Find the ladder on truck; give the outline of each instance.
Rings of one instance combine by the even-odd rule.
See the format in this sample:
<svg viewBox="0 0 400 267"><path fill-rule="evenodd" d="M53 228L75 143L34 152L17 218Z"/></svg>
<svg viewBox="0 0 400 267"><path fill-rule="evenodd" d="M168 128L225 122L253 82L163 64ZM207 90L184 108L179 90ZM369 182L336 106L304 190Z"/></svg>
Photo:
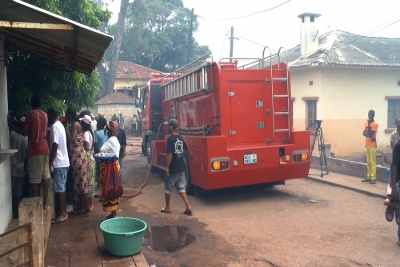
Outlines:
<svg viewBox="0 0 400 267"><path fill-rule="evenodd" d="M211 52L205 55L186 65L179 69L174 72L174 79L164 85L165 95L165 101L172 100L198 93L206 91L212 90L210 85L211 83L208 79L207 71L211 66L212 62L207 61L205 60L211 57Z"/></svg>
<svg viewBox="0 0 400 267"><path fill-rule="evenodd" d="M271 83L272 104L273 124L272 122L273 130L273 140L275 140L276 133L281 132L288 132L288 139L290 139L291 128L290 107L290 101L291 101L289 92L288 69L287 60L286 49L282 47L279 49L277 54L275 55L274 60L277 60L277 66L278 66L277 70L282 70L281 65L281 60L282 52L285 59L284 63L285 77L274 77L274 72L272 66L272 56L270 48L267 45L263 50L261 64L263 70L265 67L265 52L268 48L269 55L270 80L265 80L266 84ZM287 110L283 110L279 111L275 109L275 105L274 103L276 98L282 98L286 99L287 105ZM275 116L287 116L287 127L283 128L277 128L275 125ZM275 94L274 81L279 81L283 84L285 84L285 89L286 89L284 94Z"/></svg>

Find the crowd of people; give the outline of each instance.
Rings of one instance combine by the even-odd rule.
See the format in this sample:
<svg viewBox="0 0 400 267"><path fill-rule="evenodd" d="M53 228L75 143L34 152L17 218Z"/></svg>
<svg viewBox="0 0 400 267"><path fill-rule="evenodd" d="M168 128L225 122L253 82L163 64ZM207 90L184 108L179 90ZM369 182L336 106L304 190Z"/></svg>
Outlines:
<svg viewBox="0 0 400 267"><path fill-rule="evenodd" d="M119 205L119 200L123 193L122 179L123 169L122 165L126 154L127 139L125 129L125 123L122 114L118 117L115 113L109 122L102 116L94 117L92 113L87 110L81 111L79 116L74 108L68 107L63 116L56 107L48 108L47 113L41 109L41 99L37 96L33 96L31 100L32 110L27 113L25 117L17 118L9 113L8 122L10 133L10 148L19 150L11 159L12 192L13 198L13 216L17 217L18 205L23 197L40 197L40 186L43 186L43 209L49 209L48 196L50 181L53 177L54 192L58 195L58 215L51 223L56 224L62 223L72 214L87 216L94 210L93 200L96 188L101 190L101 200L103 207L103 211L111 213L104 219L116 218ZM170 194L175 186L186 205L184 215L192 215L192 210L186 194L186 184L183 151L183 140L178 131L178 124L176 120L169 120L168 131L171 136L167 139L166 154L165 199L166 205L160 212L170 213ZM141 131L140 120L135 114L132 118L132 134L139 136Z"/></svg>
<svg viewBox="0 0 400 267"><path fill-rule="evenodd" d="M41 99L37 96L33 96L31 100L32 110L27 113L25 117L17 118L9 113L8 122L10 134L10 148L19 150L11 159L12 192L13 200L13 217L17 218L18 204L25 197L40 197L40 184L43 188L43 209L49 209L48 195L50 182L49 178L53 178L54 191L58 196L58 216L51 222L55 224L65 221L71 213L86 217L94 208L93 201L96 187L102 191L101 200L103 204L103 210L110 213L106 219L115 217L119 204L119 198L122 194L122 163L126 153L126 135L124 129L124 121L122 115L107 122L106 118L99 116L95 118L89 110L82 111L79 115L72 107L68 107L64 115L60 116L58 108L52 107L46 112L41 109ZM95 159L94 155L100 152L112 152L115 157L105 159L99 158Z"/></svg>

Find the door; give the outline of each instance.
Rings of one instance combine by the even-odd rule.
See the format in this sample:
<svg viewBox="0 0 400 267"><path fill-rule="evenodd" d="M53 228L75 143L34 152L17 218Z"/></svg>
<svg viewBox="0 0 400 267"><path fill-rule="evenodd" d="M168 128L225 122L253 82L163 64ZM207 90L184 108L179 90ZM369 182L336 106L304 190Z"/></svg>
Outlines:
<svg viewBox="0 0 400 267"><path fill-rule="evenodd" d="M230 97L231 119L231 129L230 133L232 138L232 144L238 144L253 143L266 142L268 138L272 138L272 111L270 114L267 110L272 110L271 92L267 85L259 80L252 82L238 82L230 84Z"/></svg>

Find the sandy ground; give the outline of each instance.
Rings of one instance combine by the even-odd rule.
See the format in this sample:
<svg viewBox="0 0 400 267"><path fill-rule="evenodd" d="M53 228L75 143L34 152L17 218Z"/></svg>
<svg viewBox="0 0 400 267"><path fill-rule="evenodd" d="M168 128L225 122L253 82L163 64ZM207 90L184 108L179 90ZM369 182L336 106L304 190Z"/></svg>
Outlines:
<svg viewBox="0 0 400 267"><path fill-rule="evenodd" d="M138 218L144 220L155 234L158 226L164 229L186 229L184 233L177 231L162 231L152 236L142 248L142 252L149 265L158 267L213 266L239 267L244 266L400 266L399 248L397 244L397 225L386 221L384 215L385 208L381 198L373 197L306 179L287 181L286 185L262 190L246 189L222 190L202 197L189 196L189 200L193 208L193 217L182 214L185 208L181 198L175 190L171 197L171 214L164 214L159 212L164 205L163 174L151 174L147 184L140 195L131 199L123 199L118 215ZM104 253L97 246L99 235L98 225L104 215L100 202L95 201L95 212L91 218L71 218L71 223L52 226L48 254L45 264L59 267L64 266L118 266L99 264L99 252ZM133 194L144 181L147 171L145 158L140 153L140 147L129 146L124 165L124 194ZM196 237L193 243L169 253L167 247L175 242L185 243L190 236ZM69 240L58 240L56 235L60 236L66 231L70 231ZM161 243L166 249L158 249ZM77 247L80 252L76 255Z"/></svg>
<svg viewBox="0 0 400 267"><path fill-rule="evenodd" d="M190 234L196 237L194 243L175 252L156 251L150 246L143 246L142 252L149 264L157 266L226 266L230 267L247 266L400 266L399 248L396 244L397 240L397 225L386 221L384 215L385 207L382 203L382 199L327 185L306 179L289 180L285 186L278 186L260 191L248 189L222 190L207 196L189 198L194 212L192 217L183 215L184 205L176 190L171 197L171 215L158 212L164 205L163 174L151 174L147 185L139 196L131 200L126 200L122 202L124 216L130 216L142 219L152 226L178 226L187 227ZM132 174L126 179L126 187L136 188L143 180L147 171L144 156L137 154L126 157L125 166L126 173Z"/></svg>

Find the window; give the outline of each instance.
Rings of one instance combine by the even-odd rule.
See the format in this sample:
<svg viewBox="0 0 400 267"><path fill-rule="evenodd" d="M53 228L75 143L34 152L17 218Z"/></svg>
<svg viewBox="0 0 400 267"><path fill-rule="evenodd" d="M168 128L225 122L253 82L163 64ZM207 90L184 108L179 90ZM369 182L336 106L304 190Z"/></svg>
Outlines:
<svg viewBox="0 0 400 267"><path fill-rule="evenodd" d="M307 111L306 116L306 128L310 127L311 128L315 128L315 125L313 125L317 117L317 101L315 100L307 100L306 103L306 107Z"/></svg>
<svg viewBox="0 0 400 267"><path fill-rule="evenodd" d="M387 127L390 128L396 128L396 127L395 123L396 119L400 117L400 99L390 99L389 97L385 97L388 99L388 114L387 119L388 119L387 123Z"/></svg>

